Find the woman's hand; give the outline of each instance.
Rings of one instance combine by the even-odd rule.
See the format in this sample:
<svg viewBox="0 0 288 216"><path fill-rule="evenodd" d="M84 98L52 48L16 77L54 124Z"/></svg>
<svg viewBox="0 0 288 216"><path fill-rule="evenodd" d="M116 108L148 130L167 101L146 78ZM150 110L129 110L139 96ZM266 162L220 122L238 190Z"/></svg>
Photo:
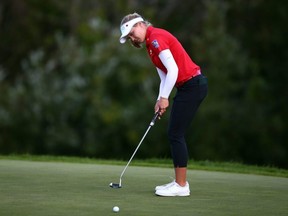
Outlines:
<svg viewBox="0 0 288 216"><path fill-rule="evenodd" d="M154 110L155 110L155 114L156 112L160 112L159 113L161 117L166 111L166 110L169 106L169 100L166 98L160 97L160 99L156 102Z"/></svg>

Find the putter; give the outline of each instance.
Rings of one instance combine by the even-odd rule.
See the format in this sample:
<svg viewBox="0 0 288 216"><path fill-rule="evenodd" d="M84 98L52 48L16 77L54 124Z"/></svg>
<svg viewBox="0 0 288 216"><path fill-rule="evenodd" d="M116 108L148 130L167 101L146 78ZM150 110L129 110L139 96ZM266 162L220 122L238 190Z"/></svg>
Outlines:
<svg viewBox="0 0 288 216"><path fill-rule="evenodd" d="M109 187L110 186L112 188L120 188L122 187L121 182L122 184L122 178L126 170L136 153L144 139L151 128L153 126L154 126L156 120L159 118L160 114L161 113L157 112L152 119L148 128L142 138L135 150L128 162L124 169L123 170L120 176L120 178L119 183L110 183Z"/></svg>

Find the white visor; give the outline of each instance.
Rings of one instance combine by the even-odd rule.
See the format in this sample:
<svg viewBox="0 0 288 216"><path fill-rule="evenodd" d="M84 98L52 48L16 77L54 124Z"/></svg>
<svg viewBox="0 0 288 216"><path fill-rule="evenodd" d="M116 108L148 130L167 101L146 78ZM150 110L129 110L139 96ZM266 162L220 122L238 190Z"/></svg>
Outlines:
<svg viewBox="0 0 288 216"><path fill-rule="evenodd" d="M144 21L142 17L138 17L136 18L135 18L125 23L120 27L121 35L120 39L119 40L121 44L125 43L127 38L126 37L130 32L132 28L135 24L139 22Z"/></svg>

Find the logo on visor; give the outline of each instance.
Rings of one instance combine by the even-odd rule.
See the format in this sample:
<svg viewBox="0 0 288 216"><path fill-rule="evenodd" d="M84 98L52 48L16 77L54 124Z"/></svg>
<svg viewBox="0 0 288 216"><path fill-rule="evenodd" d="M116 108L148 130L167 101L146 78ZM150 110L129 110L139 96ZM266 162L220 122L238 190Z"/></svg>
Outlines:
<svg viewBox="0 0 288 216"><path fill-rule="evenodd" d="M153 40L152 43L152 44L154 47L155 48L159 48L159 45L157 40Z"/></svg>

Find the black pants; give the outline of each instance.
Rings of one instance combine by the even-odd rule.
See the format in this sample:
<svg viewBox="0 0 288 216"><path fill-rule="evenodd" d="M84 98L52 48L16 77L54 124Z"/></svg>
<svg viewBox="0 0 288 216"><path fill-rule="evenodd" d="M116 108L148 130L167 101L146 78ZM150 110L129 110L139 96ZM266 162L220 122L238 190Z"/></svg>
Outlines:
<svg viewBox="0 0 288 216"><path fill-rule="evenodd" d="M171 151L174 165L174 167L187 167L188 159L188 154L187 145L185 139L185 134L195 115L199 106L206 96L208 90L207 79L204 75L200 75L191 79L185 83L180 87L177 88L177 92L175 96L171 111L168 129L168 136L171 147Z"/></svg>

